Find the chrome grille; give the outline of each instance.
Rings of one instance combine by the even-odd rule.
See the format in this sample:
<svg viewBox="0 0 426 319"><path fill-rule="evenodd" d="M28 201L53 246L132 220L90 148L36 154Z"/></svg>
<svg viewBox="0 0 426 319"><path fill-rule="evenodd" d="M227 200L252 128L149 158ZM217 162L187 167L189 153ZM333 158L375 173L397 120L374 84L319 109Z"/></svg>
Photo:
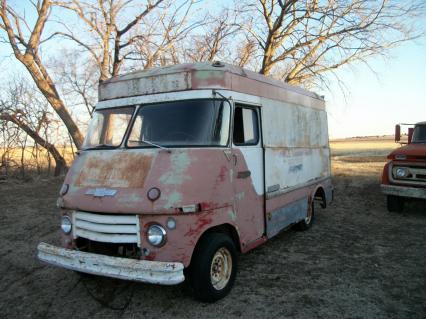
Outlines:
<svg viewBox="0 0 426 319"><path fill-rule="evenodd" d="M140 235L139 218L135 215L121 215L99 214L77 211L73 215L73 234L75 239L79 237L101 242L112 243L137 243L140 248Z"/></svg>

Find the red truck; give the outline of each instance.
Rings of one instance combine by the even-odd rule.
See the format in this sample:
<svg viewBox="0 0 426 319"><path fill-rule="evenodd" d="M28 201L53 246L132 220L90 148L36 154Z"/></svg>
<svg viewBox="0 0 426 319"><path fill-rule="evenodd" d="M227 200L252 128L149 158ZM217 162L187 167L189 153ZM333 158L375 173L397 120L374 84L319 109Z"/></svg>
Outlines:
<svg viewBox="0 0 426 319"><path fill-rule="evenodd" d="M415 126L408 129L408 139L407 144L391 152L388 156L389 162L385 165L383 170L381 187L382 191L387 197L387 209L391 212L402 212L406 201L413 199L421 199L426 200L426 121L415 124L398 124L395 128L395 142L401 142L401 125Z"/></svg>

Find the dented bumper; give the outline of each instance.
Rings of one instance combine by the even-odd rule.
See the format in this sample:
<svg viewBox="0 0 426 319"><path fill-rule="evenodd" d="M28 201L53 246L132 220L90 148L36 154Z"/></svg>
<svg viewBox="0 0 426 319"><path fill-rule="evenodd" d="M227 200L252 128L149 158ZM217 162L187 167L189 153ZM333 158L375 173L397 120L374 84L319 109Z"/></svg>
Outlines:
<svg viewBox="0 0 426 319"><path fill-rule="evenodd" d="M408 197L415 198L426 199L426 188L417 188L404 186L388 185L382 184L381 187L382 192L387 195L391 195L403 197Z"/></svg>
<svg viewBox="0 0 426 319"><path fill-rule="evenodd" d="M43 261L53 265L81 272L133 281L166 285L174 285L183 282L185 278L183 272L184 267L182 263L172 262L162 262L139 260L101 255L62 248L41 242L38 246L38 258Z"/></svg>

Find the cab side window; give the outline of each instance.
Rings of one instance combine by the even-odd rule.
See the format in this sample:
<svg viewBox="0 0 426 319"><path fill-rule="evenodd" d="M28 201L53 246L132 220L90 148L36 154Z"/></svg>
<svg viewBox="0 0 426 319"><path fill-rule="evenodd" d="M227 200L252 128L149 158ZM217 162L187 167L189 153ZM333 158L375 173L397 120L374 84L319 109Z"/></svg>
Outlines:
<svg viewBox="0 0 426 319"><path fill-rule="evenodd" d="M240 106L237 105L235 109L234 120L233 143L236 145L256 145L259 139L258 126L258 118L256 109Z"/></svg>

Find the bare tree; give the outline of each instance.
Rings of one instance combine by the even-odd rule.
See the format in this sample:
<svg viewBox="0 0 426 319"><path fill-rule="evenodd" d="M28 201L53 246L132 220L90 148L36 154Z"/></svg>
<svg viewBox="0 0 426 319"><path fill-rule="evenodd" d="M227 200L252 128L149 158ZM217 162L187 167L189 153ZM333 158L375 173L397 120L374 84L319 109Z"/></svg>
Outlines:
<svg viewBox="0 0 426 319"><path fill-rule="evenodd" d="M186 39L190 38L191 32L195 31L201 26L206 24L205 18L195 19L191 14L195 1L184 0L176 3L172 1L165 3L161 11L145 20L143 24L136 30L137 34L133 39L133 44L128 53L126 59L134 61L134 67L140 69L145 69L157 66L163 66L180 63L184 61L187 62L183 54L185 47L184 43Z"/></svg>
<svg viewBox="0 0 426 319"><path fill-rule="evenodd" d="M53 144L48 141L47 130L46 130L43 138L43 129L50 126L50 122L47 110L47 104L42 101L34 94L32 89L25 84L25 80L21 78L15 82L11 83L5 91L0 100L0 121L11 123L27 134L24 139L26 142L27 136L31 137L34 142L42 147L54 158L56 165L55 172L55 176L60 175L66 167L66 162L64 158Z"/></svg>
<svg viewBox="0 0 426 319"><path fill-rule="evenodd" d="M7 4L6 0L1 0L0 9L0 16L2 23L0 26L6 33L11 47L16 58L24 65L31 75L35 83L66 126L77 148L81 147L83 140L83 136L60 96L52 79L41 58L39 50L41 42L42 33L51 10L52 4L51 0L44 0L34 5L37 13L36 22L32 28L29 23L24 17L19 15Z"/></svg>
<svg viewBox="0 0 426 319"><path fill-rule="evenodd" d="M70 111L71 101L77 101L85 106L89 114L93 109L96 85L93 81L93 75L97 73L99 81L105 80L119 73L125 61L142 63L143 67L151 67L159 63L163 65L178 62L178 54L174 47L175 43L183 38L196 24L188 26L186 22L194 1L183 0L176 4L171 0L140 1L128 0L111 0L97 1L69 0L59 1L45 0L32 4L36 12L36 20L33 26L24 15L20 15L4 0L0 0L0 29L4 30L15 57L26 67L36 84L65 124L77 148L81 148L83 137L76 122L71 116ZM85 51L97 66L98 70L89 73L73 61L55 61L49 65L50 58L44 62L39 51L42 44L57 37L61 36L72 41ZM68 11L77 14L79 26L70 25L70 20L56 21L50 17L53 7L59 13ZM46 21L56 22L50 35L42 36ZM158 13L150 20L149 16L158 7ZM48 73L53 70L48 66L54 66L55 79ZM70 99L71 95L79 97ZM69 102L64 104L64 98Z"/></svg>
<svg viewBox="0 0 426 319"><path fill-rule="evenodd" d="M255 59L256 45L255 41L249 38L246 38L244 42L243 41L237 49L237 55L234 59L233 63L241 67L246 67L250 62L250 61Z"/></svg>
<svg viewBox="0 0 426 319"><path fill-rule="evenodd" d="M195 34L189 37L189 42L185 42L184 55L184 60L188 62L192 62L211 61L220 59L224 60L228 60L231 55L226 51L234 49L227 40L233 38L240 30L240 26L237 22L236 16L232 13L230 9L224 9L215 16L211 15L205 18L206 21L203 27L203 32Z"/></svg>
<svg viewBox="0 0 426 319"><path fill-rule="evenodd" d="M245 2L245 6L241 8L242 16L251 24L245 29L247 33L257 44L261 59L260 73L267 75L271 74L292 84L308 84L320 78L323 73L335 70L346 64L360 61L365 62L369 56L384 54L390 48L404 41L410 40L419 36L421 32L416 31L412 18L424 13L424 6L423 2L385 0L377 1L355 0L350 1L342 0L319 1L313 0L306 1L288 0L250 0Z"/></svg>
<svg viewBox="0 0 426 319"><path fill-rule="evenodd" d="M15 147L19 144L19 138L20 132L19 128L12 124L6 121L0 121L0 128L1 134L0 139L2 148L1 152L0 173L0 179L4 179L8 177L10 171L11 165L14 161L13 151Z"/></svg>
<svg viewBox="0 0 426 319"><path fill-rule="evenodd" d="M84 1L76 0L68 0L55 3L61 7L74 12L89 32L93 39L84 38L74 33L70 26L63 24L65 32L59 31L55 32L52 36L60 35L73 41L80 46L87 50L97 64L99 69L99 80L103 81L113 76L118 75L123 64L128 54L126 48L132 45L140 35L137 35L131 32L137 28L144 18L160 5L165 0L157 0L153 2L147 0L143 6L140 2L129 0ZM129 16L133 18L128 19Z"/></svg>
<svg viewBox="0 0 426 319"><path fill-rule="evenodd" d="M97 94L99 75L99 69L92 59L85 54L71 49L62 49L57 56L49 60L48 65L51 70L59 91L63 97L67 102L67 106L81 115L85 110L90 117L94 110L97 99Z"/></svg>

